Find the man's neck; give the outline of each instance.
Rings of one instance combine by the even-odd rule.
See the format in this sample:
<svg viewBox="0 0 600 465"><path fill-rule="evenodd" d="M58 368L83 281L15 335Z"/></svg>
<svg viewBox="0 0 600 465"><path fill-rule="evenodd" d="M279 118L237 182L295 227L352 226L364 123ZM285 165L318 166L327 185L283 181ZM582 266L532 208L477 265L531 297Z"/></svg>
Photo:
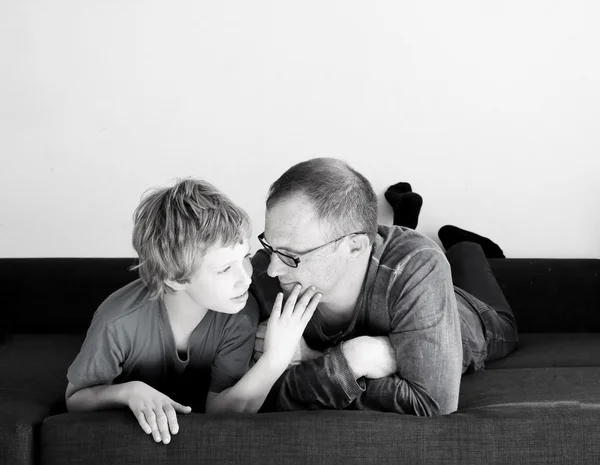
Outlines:
<svg viewBox="0 0 600 465"><path fill-rule="evenodd" d="M370 253L365 253L353 263L349 270L335 288L331 290L327 293L326 301L320 303L318 309L321 316L324 320L333 324L349 321L352 317L357 302L360 295L367 272L370 259Z"/></svg>

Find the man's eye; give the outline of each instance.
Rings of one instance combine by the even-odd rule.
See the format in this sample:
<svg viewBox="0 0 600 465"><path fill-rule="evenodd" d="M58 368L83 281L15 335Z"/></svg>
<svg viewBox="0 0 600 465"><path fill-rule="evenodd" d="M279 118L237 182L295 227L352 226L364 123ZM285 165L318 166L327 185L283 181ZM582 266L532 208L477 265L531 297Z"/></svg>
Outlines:
<svg viewBox="0 0 600 465"><path fill-rule="evenodd" d="M219 274L225 274L230 271L231 267L228 267L223 270L219 271Z"/></svg>
<svg viewBox="0 0 600 465"><path fill-rule="evenodd" d="M243 258L246 259L250 259L252 257L251 253L249 253Z"/></svg>

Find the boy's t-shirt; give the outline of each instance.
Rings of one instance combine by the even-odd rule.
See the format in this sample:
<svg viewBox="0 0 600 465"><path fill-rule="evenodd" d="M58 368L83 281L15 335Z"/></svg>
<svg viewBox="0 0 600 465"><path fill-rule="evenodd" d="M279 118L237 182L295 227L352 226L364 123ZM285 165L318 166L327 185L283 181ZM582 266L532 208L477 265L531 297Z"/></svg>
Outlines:
<svg viewBox="0 0 600 465"><path fill-rule="evenodd" d="M186 359L178 354L163 299L149 300L149 289L138 279L110 295L96 310L80 351L68 370L67 379L78 389L99 385L114 384L137 380L148 384L183 405L190 405L194 411L204 411L208 391L218 393L235 384L250 368L259 316L258 304L250 293L245 308L236 314L227 314L209 310L190 336Z"/></svg>

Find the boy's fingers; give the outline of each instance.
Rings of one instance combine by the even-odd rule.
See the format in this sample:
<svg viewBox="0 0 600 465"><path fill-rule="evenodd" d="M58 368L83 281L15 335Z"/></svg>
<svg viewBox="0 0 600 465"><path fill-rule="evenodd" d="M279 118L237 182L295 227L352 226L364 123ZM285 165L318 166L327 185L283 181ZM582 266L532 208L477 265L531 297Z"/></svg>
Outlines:
<svg viewBox="0 0 600 465"><path fill-rule="evenodd" d="M161 442L161 436L157 424L156 420L156 416L153 410L149 408L144 408L143 411L146 420L151 429L152 434L155 442Z"/></svg>
<svg viewBox="0 0 600 465"><path fill-rule="evenodd" d="M145 418L145 416L142 410L137 410L134 414L140 426L146 434L151 434L152 430L150 426L147 422Z"/></svg>
<svg viewBox="0 0 600 465"><path fill-rule="evenodd" d="M186 414L191 413L192 410L191 407L187 406L185 406L174 401L171 401L171 405L172 405L176 412Z"/></svg>
<svg viewBox="0 0 600 465"><path fill-rule="evenodd" d="M258 360L263 354L263 352L259 351L255 351L254 356L255 363L257 360L258 362Z"/></svg>
<svg viewBox="0 0 600 465"><path fill-rule="evenodd" d="M310 286L303 294L296 304L296 309L294 313L299 312L301 317L304 312L305 308L307 307L314 297L317 291L315 286Z"/></svg>
<svg viewBox="0 0 600 465"><path fill-rule="evenodd" d="M269 321L278 319L280 317L283 298L283 293L279 292L276 297L271 313L269 320Z"/></svg>
<svg viewBox="0 0 600 465"><path fill-rule="evenodd" d="M173 434L178 434L179 428L177 418L175 410L171 404L164 405L164 411L166 415L167 420L170 432Z"/></svg>
<svg viewBox="0 0 600 465"><path fill-rule="evenodd" d="M301 317L302 322L307 324L312 317L322 297L322 293L318 292L313 295L310 302L303 313Z"/></svg>
<svg viewBox="0 0 600 465"><path fill-rule="evenodd" d="M293 289L291 293L288 297L282 312L282 315L290 315L295 307L298 296L302 287L300 284L296 284Z"/></svg>
<svg viewBox="0 0 600 465"><path fill-rule="evenodd" d="M156 414L157 424L163 444L169 444L170 440L169 426L166 414L164 411L164 406L158 406Z"/></svg>

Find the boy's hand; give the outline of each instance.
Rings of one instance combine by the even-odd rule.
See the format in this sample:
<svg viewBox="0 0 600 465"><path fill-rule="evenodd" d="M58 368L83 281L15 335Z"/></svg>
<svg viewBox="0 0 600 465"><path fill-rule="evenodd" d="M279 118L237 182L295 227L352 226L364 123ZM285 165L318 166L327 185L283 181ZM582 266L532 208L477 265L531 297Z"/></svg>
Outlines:
<svg viewBox="0 0 600 465"><path fill-rule="evenodd" d="M283 305L283 293L278 293L267 326L264 337L264 344L257 341L255 345L263 345L263 356L268 357L272 363L285 369L290 363L298 347L305 328L312 316L322 296L314 287L308 288L299 299L301 285L296 285Z"/></svg>
<svg viewBox="0 0 600 465"><path fill-rule="evenodd" d="M305 337L301 337L298 345L290 363L291 365L295 365L300 363L305 360L312 360L317 358L323 355L323 352L318 351L313 349L308 346L304 338Z"/></svg>
<svg viewBox="0 0 600 465"><path fill-rule="evenodd" d="M161 442L168 444L171 439L171 434L177 434L179 428L176 415L176 412L186 414L191 412L191 407L182 405L174 401L165 395L143 382L135 381L129 387L127 403L142 428L146 434L152 433L153 437L156 442Z"/></svg>
<svg viewBox="0 0 600 465"><path fill-rule="evenodd" d="M363 377L374 379L385 377L396 373L397 368L395 352L388 337L382 336L361 336L344 342L342 346L342 351L347 360L348 364L356 379Z"/></svg>
<svg viewBox="0 0 600 465"><path fill-rule="evenodd" d="M310 348L305 341L304 337L301 337L295 352L289 366L298 364L305 360L313 360L323 355L324 353ZM256 361L262 356L264 347L264 342L267 326L267 321L260 323L256 333L254 359Z"/></svg>

